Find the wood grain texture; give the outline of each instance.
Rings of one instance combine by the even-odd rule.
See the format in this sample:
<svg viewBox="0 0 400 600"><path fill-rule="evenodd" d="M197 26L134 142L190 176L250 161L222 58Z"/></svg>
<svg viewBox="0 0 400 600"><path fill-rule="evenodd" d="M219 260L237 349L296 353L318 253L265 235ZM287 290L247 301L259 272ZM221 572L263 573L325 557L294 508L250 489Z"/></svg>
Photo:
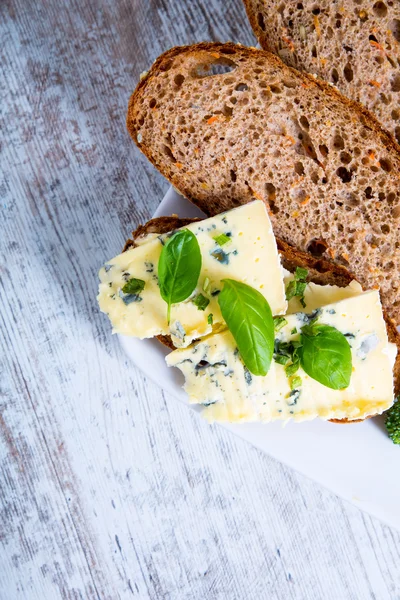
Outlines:
<svg viewBox="0 0 400 600"><path fill-rule="evenodd" d="M94 0L90 2L43 0L3 0L0 4L0 328L0 599L134 598L179 600L192 599L400 599L400 535L217 427L211 427L144 378L129 364L96 304L97 270L104 260L118 252L130 231L152 214L168 186L135 149L125 130L125 109L139 75L161 51L173 45L207 39L233 40L254 44L240 0L149 0Z"/></svg>

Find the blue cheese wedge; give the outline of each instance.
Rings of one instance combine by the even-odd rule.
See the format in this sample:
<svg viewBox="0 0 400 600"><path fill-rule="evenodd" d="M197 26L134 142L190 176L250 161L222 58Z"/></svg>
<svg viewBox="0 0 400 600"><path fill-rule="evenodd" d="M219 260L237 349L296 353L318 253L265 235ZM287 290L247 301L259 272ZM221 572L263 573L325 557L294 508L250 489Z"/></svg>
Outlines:
<svg viewBox="0 0 400 600"><path fill-rule="evenodd" d="M161 297L158 283L157 268L162 247L170 234L150 236L141 241L140 245L121 254L110 261L100 270L99 304L101 310L109 316L115 333L145 338L170 334L175 347L186 347L194 340L212 332L210 313L215 328L222 324L222 317L218 303L218 295L223 285L223 278L230 278L244 282L260 291L266 298L274 315L285 313L287 308L282 269L271 224L264 203L260 201L255 201L209 219L190 224L186 227L196 235L202 253L202 267L197 288L186 301L172 306L170 327L167 323L167 305ZM123 287L131 277L145 281L145 288L139 294L124 294ZM199 310L194 301L200 293L210 301L205 310Z"/></svg>
<svg viewBox="0 0 400 600"><path fill-rule="evenodd" d="M285 316L286 324L276 333L277 343L299 340L301 327L317 315L319 323L334 326L346 336L351 347L353 370L349 387L343 390L331 390L310 377L300 368L296 374L301 377L301 384L296 390L291 388L283 366L273 360L268 374L264 377L253 376L244 366L233 338L228 330L209 336L187 348L176 350L166 357L167 365L179 367L186 379L185 387L191 403L204 404L203 414L209 421L242 422L285 420L305 421L317 417L324 419L362 419L368 416L382 413L393 404L393 367L396 354L396 346L389 343L378 291L370 291L315 309L311 314L300 312Z"/></svg>

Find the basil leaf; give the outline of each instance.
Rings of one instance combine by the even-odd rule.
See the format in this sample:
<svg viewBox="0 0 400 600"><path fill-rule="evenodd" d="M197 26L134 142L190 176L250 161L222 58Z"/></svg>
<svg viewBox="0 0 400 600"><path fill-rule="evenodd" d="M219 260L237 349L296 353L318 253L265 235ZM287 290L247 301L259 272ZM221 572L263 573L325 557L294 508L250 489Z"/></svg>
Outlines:
<svg viewBox="0 0 400 600"><path fill-rule="evenodd" d="M199 295L194 298L193 303L197 306L198 310L204 311L210 302L210 300L200 293Z"/></svg>
<svg viewBox="0 0 400 600"><path fill-rule="evenodd" d="M213 325L213 315L211 312L208 316L207 321L209 325Z"/></svg>
<svg viewBox="0 0 400 600"><path fill-rule="evenodd" d="M223 289L217 299L224 319L235 340L242 358L249 371L255 375L265 376L269 370L274 350L274 322L269 304L262 294L250 286L240 282L225 278Z"/></svg>
<svg viewBox="0 0 400 600"><path fill-rule="evenodd" d="M315 324L304 326L301 331L301 341L302 345L298 350L298 354L301 366L308 375L325 386L335 390L344 389L349 386L352 370L352 358L350 346L345 336L334 327L326 325L313 323Z"/></svg>
<svg viewBox="0 0 400 600"><path fill-rule="evenodd" d="M122 289L123 293L128 294L139 294L144 289L145 285L145 281L140 279L132 278L127 281L127 282L123 287Z"/></svg>
<svg viewBox="0 0 400 600"><path fill-rule="evenodd" d="M158 275L160 291L161 296L168 306L167 315L168 325L170 320L171 305L186 300L192 293L196 287L201 269L202 261L200 249L196 236L187 229L183 229L176 232L165 244L162 249L158 264Z"/></svg>
<svg viewBox="0 0 400 600"><path fill-rule="evenodd" d="M223 233L214 237L213 238L218 245L221 246L229 242L231 242L231 237Z"/></svg>

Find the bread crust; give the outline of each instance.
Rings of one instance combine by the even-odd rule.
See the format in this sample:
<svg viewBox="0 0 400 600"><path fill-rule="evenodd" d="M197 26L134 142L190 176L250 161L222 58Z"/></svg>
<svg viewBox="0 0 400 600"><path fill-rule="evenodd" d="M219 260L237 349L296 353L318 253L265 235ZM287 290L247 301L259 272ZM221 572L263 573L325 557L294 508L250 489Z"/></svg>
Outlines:
<svg viewBox="0 0 400 600"><path fill-rule="evenodd" d="M263 55L273 64L279 68L283 67L302 77L304 82L318 87L322 92L343 102L355 113L364 117L368 126L383 138L385 145L397 154L400 150L398 145L393 138L381 125L368 109L359 103L344 96L328 83L307 73L300 72L282 62L277 56L267 50L260 50L256 48L247 47L231 42L222 43L218 42L201 42L193 45L176 46L166 51L156 59L148 73L141 79L129 100L126 124L132 139L137 143L134 121L138 105L137 101L142 91L147 85L152 75L164 70L164 66L175 57L183 53L188 53L194 56L203 51L221 53L227 57L237 54L256 59ZM140 146L140 150L153 162L150 152L146 147Z"/></svg>

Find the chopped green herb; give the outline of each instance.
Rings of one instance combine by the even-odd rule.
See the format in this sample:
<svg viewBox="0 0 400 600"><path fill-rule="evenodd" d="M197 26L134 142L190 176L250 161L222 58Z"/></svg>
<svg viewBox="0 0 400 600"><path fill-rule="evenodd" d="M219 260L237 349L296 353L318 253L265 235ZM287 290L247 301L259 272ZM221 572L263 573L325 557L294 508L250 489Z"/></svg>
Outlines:
<svg viewBox="0 0 400 600"><path fill-rule="evenodd" d="M140 279L132 278L127 281L127 282L123 287L122 289L123 293L128 294L139 294L144 289L145 285L145 281L144 281Z"/></svg>
<svg viewBox="0 0 400 600"><path fill-rule="evenodd" d="M287 377L289 378L293 376L296 373L300 366L300 362L298 358L295 361L285 367L285 372Z"/></svg>
<svg viewBox="0 0 400 600"><path fill-rule="evenodd" d="M293 390L300 387L302 383L302 380L300 376L295 376L291 378L289 384L290 382L290 389Z"/></svg>
<svg viewBox="0 0 400 600"><path fill-rule="evenodd" d="M196 296L193 300L193 303L197 306L198 310L204 311L207 307L210 302L210 300L204 296L200 293L200 294Z"/></svg>
<svg viewBox="0 0 400 600"><path fill-rule="evenodd" d="M294 279L287 284L285 295L286 295L286 300L289 301L294 297L297 295L297 283Z"/></svg>
<svg viewBox="0 0 400 600"><path fill-rule="evenodd" d="M203 284L203 290L204 292L209 293L210 289L210 279L207 277L205 277Z"/></svg>
<svg viewBox="0 0 400 600"><path fill-rule="evenodd" d="M213 315L211 312L208 316L207 321L209 325L213 325Z"/></svg>
<svg viewBox="0 0 400 600"><path fill-rule="evenodd" d="M300 364L298 353L301 343L300 341L280 342L275 339L274 358L275 362L279 364L285 365L285 372L288 378L292 377L299 368Z"/></svg>
<svg viewBox="0 0 400 600"><path fill-rule="evenodd" d="M304 293L307 285L306 278L308 274L308 270L297 266L294 276L294 280L290 281L286 288L286 300L289 301L294 297L299 297L299 300L303 308L305 308L306 304L304 300Z"/></svg>
<svg viewBox="0 0 400 600"><path fill-rule="evenodd" d="M275 362L282 365L286 365L289 360L289 356L277 354L275 354L274 357Z"/></svg>
<svg viewBox="0 0 400 600"><path fill-rule="evenodd" d="M291 331L291 335L293 335L297 333L297 329L295 326Z"/></svg>
<svg viewBox="0 0 400 600"><path fill-rule="evenodd" d="M287 320L283 317L281 316L278 316L274 317L274 325L275 331L279 331L281 329L287 324Z"/></svg>
<svg viewBox="0 0 400 600"><path fill-rule="evenodd" d="M306 288L307 284L306 282L298 281L296 283L296 290L298 295L303 295Z"/></svg>
<svg viewBox="0 0 400 600"><path fill-rule="evenodd" d="M306 278L308 274L308 270L304 268L298 267L297 266L294 275L295 279L304 281Z"/></svg>
<svg viewBox="0 0 400 600"><path fill-rule="evenodd" d="M227 243L231 242L231 237L223 233L213 237L213 238L219 246L222 246L226 244Z"/></svg>

